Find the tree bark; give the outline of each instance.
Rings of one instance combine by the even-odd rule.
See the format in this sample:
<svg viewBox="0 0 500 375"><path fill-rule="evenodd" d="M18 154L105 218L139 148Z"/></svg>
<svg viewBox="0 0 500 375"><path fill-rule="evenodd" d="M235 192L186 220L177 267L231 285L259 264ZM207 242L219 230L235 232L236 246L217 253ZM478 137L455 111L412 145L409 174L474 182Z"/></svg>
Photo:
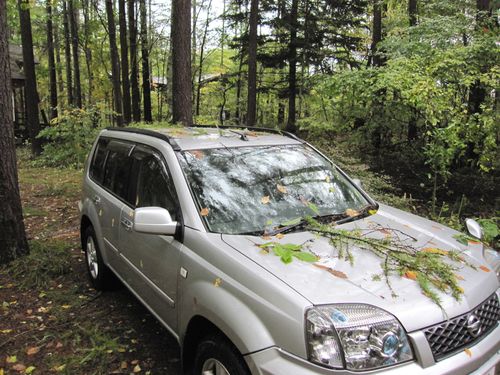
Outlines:
<svg viewBox="0 0 500 375"><path fill-rule="evenodd" d="M254 127L256 120L257 72L257 38L258 16L258 6L259 8L258 0L251 0L249 23L249 33L248 56L248 74L247 81L248 79L247 100L247 127Z"/></svg>
<svg viewBox="0 0 500 375"><path fill-rule="evenodd" d="M122 104L122 100L120 80L120 70L118 52L116 42L116 32L113 8L113 0L106 0L106 8L110 47L110 56L111 60L113 93L115 118L116 125L120 127L123 126Z"/></svg>
<svg viewBox="0 0 500 375"><path fill-rule="evenodd" d="M50 100L50 119L52 120L58 116L58 109L57 82L55 61L54 46L53 30L52 19L52 11L51 0L47 0L46 4L47 18L47 42L48 62L49 78Z"/></svg>
<svg viewBox="0 0 500 375"><path fill-rule="evenodd" d="M54 38L55 51L56 67L57 76L58 84L58 95L62 95L64 91L63 77L62 68L61 56L60 45L59 31L59 27L55 26L57 27L53 28Z"/></svg>
<svg viewBox="0 0 500 375"><path fill-rule="evenodd" d="M130 61L130 81L131 89L132 111L132 118L134 122L138 122L141 120L140 99L140 93L138 79L138 71L137 48L137 26L135 14L135 0L127 0L128 21L129 33Z"/></svg>
<svg viewBox="0 0 500 375"><path fill-rule="evenodd" d="M415 111L414 110L408 124L408 130L407 137L409 142L410 142L418 138L418 133L416 117ZM409 24L411 28L417 25L417 0L408 0L408 10Z"/></svg>
<svg viewBox="0 0 500 375"><path fill-rule="evenodd" d="M18 257L29 253L22 213L22 209L18 185L12 111L12 95L7 23L7 9L5 0L0 0L0 148L3 152L0 161L0 264L5 264Z"/></svg>
<svg viewBox="0 0 500 375"><path fill-rule="evenodd" d="M148 33L147 14L145 0L139 0L140 8L140 12L141 28L140 32L141 44L142 66L143 99L144 117L144 121L148 122L152 122L151 95L150 70L149 63L149 52ZM189 82L191 82L191 77L189 77Z"/></svg>
<svg viewBox="0 0 500 375"><path fill-rule="evenodd" d="M123 109L124 123L128 125L131 121L131 107L130 84L129 75L128 52L127 36L126 7L125 0L118 0L119 8L119 14L120 36L121 67L122 84L123 98Z"/></svg>
<svg viewBox="0 0 500 375"><path fill-rule="evenodd" d="M63 23L65 44L65 58L66 80L66 86L67 94L68 106L74 106L74 101L72 77L72 67L71 60L72 62L71 53L71 45L69 23L69 18L70 18L67 6L67 2L63 0L63 13L64 19Z"/></svg>
<svg viewBox="0 0 500 375"><path fill-rule="evenodd" d="M85 61L87 72L88 83L87 100L87 104L93 104L93 92L94 88L93 86L94 76L92 68L92 50L89 45L90 37L90 6L89 2L92 0L84 0L83 3L84 32L84 38L85 40L84 45Z"/></svg>
<svg viewBox="0 0 500 375"><path fill-rule="evenodd" d="M39 103L37 89L33 49L33 44L31 24L30 13L30 4L28 0L18 0L18 9L20 17L20 22L23 57L23 69L25 76L25 91L26 119L31 145L31 152L36 156L40 154L42 150L40 139L37 138L40 130L39 111Z"/></svg>
<svg viewBox="0 0 500 375"><path fill-rule="evenodd" d="M75 105L79 108L82 108L81 78L80 75L79 52L78 20L76 9L75 10L73 0L68 0L68 9L70 24L71 39L73 56L73 64L74 86Z"/></svg>
<svg viewBox="0 0 500 375"><path fill-rule="evenodd" d="M408 7L409 23L410 27L416 26L417 24L417 0L409 0L408 3Z"/></svg>
<svg viewBox="0 0 500 375"><path fill-rule="evenodd" d="M288 116L286 130L293 133L297 131L296 124L296 74L297 52L297 32L298 24L297 26L298 12L298 0L292 0L292 3L290 15L290 31L289 54L288 59L289 64L288 87Z"/></svg>
<svg viewBox="0 0 500 375"><path fill-rule="evenodd" d="M372 60L373 66L381 66L382 64L381 58L378 52L378 43L382 41L382 7L380 1L382 0L374 0L373 5L373 18L372 41L371 50Z"/></svg>
<svg viewBox="0 0 500 375"><path fill-rule="evenodd" d="M172 0L172 18L171 32L172 42L172 71L173 81L172 88L173 104L172 102L173 122L176 123L180 122L187 126L192 126L192 104L191 100L192 94L191 78L190 35L191 35L190 28L191 27L190 16L191 7L190 0Z"/></svg>

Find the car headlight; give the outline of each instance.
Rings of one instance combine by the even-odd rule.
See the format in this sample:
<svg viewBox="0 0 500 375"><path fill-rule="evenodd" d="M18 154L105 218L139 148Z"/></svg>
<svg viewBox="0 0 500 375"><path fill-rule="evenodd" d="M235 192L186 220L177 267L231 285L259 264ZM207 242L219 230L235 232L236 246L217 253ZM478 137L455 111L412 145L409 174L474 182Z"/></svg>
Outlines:
<svg viewBox="0 0 500 375"><path fill-rule="evenodd" d="M339 304L311 308L306 313L306 326L308 353L309 360L318 364L334 368L346 368L352 370L368 370L408 361L413 359L413 354L405 331L395 317L384 311L371 305L357 304Z"/></svg>

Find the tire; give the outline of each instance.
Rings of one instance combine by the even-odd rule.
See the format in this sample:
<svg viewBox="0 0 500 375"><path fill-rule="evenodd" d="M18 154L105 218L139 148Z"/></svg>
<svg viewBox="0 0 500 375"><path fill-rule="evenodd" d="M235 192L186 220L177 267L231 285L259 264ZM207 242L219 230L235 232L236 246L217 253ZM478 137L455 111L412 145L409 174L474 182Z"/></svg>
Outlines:
<svg viewBox="0 0 500 375"><path fill-rule="evenodd" d="M219 334L212 334L201 340L197 347L195 357L193 369L193 375L251 375L247 366L238 350L226 338Z"/></svg>
<svg viewBox="0 0 500 375"><path fill-rule="evenodd" d="M92 285L95 289L101 291L113 289L116 285L115 278L112 272L104 263L102 257L93 227L89 226L85 231L83 241L83 250L85 254L85 261L88 275Z"/></svg>

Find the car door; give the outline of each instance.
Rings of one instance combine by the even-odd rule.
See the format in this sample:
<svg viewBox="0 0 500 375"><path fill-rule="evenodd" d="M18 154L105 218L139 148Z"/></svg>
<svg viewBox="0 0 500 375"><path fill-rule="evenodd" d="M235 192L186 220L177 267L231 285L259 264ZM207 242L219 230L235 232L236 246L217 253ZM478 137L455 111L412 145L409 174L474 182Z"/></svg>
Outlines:
<svg viewBox="0 0 500 375"><path fill-rule="evenodd" d="M131 197L134 207L124 206L121 213L120 224L120 249L130 269L128 280L129 285L150 308L169 326L175 330L177 323L175 308L177 297L177 278L179 271L179 261L182 244L172 236L137 233L132 228L134 209L141 207L162 207L169 211L173 220L180 221L180 209L174 187L166 165L160 153L146 146L138 145L132 154L134 162L132 177L132 193Z"/></svg>
<svg viewBox="0 0 500 375"><path fill-rule="evenodd" d="M131 143L117 140L101 139L98 144L93 165L90 171L91 178L97 183L91 198L96 208L100 222L107 260L111 267L116 269L119 261L119 222L122 209L124 205L123 203L128 193L128 184L131 168L131 164L129 160L129 155L133 146Z"/></svg>

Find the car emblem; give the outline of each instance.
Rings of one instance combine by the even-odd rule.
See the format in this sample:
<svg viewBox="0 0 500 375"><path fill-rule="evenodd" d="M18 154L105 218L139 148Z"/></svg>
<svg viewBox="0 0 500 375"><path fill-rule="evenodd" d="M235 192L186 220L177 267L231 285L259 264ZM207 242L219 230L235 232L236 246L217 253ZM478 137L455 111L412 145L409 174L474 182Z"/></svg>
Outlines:
<svg viewBox="0 0 500 375"><path fill-rule="evenodd" d="M480 320L475 314L472 314L468 317L467 322L467 330L472 337L476 338L481 334L482 330L482 324Z"/></svg>

